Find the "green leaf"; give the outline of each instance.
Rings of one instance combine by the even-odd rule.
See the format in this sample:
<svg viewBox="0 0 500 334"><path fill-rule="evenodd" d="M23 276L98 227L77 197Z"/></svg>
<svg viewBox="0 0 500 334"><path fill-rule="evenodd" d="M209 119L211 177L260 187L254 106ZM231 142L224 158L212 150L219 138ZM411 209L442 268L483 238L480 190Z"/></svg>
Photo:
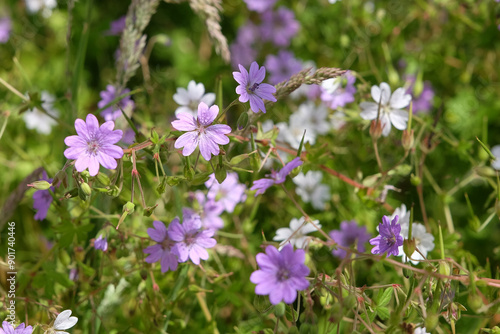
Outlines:
<svg viewBox="0 0 500 334"><path fill-rule="evenodd" d="M389 319L390 313L388 308L386 307L378 307L376 308L377 314L382 320L386 320Z"/></svg>
<svg viewBox="0 0 500 334"><path fill-rule="evenodd" d="M393 288L386 288L378 300L378 303L377 301L378 306L384 306L388 305L391 299L391 297L393 293Z"/></svg>

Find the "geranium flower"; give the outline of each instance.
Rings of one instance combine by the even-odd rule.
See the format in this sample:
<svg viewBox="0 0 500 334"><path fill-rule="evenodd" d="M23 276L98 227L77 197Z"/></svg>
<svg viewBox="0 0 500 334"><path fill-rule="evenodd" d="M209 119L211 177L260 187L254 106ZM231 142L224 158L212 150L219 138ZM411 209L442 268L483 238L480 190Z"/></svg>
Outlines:
<svg viewBox="0 0 500 334"><path fill-rule="evenodd" d="M205 182L205 186L208 188L207 199L214 200L222 204L224 208L228 213L232 213L238 203L245 201L246 197L245 190L246 192L246 185L239 183L238 174L234 172L228 172L225 180L221 183L218 182L215 177L215 174L211 174L208 181Z"/></svg>
<svg viewBox="0 0 500 334"><path fill-rule="evenodd" d="M262 194L270 187L275 184L281 184L286 180L286 176L289 175L292 170L299 166L303 164L302 160L298 157L288 163L278 172L271 170L271 174L266 178L259 179L254 181L252 186L249 190L257 190L255 196Z"/></svg>
<svg viewBox="0 0 500 334"><path fill-rule="evenodd" d="M205 103L207 106L211 106L215 101L216 97L214 93L205 93L205 88L203 83L197 83L192 80L188 84L187 89L181 87L177 88L176 93L172 96L175 102L181 106L176 109L175 114L176 116L183 112L191 114L194 118L197 114L198 107L201 102Z"/></svg>
<svg viewBox="0 0 500 334"><path fill-rule="evenodd" d="M343 221L340 226L340 230L332 230L329 234L333 241L334 241L339 245L345 247L350 247L353 245L356 250L360 252L364 252L365 248L364 244L370 239L370 235L367 232L365 226L359 227L355 221ZM340 248L335 249L331 252L335 256L342 259L347 255L346 251Z"/></svg>
<svg viewBox="0 0 500 334"><path fill-rule="evenodd" d="M10 17L6 16L1 18L0 19L0 43L5 43L9 40L11 31L12 29L12 23Z"/></svg>
<svg viewBox="0 0 500 334"><path fill-rule="evenodd" d="M122 109L129 117L135 107L135 103L130 96L126 96L116 103L116 105L112 105L105 109L101 112L101 116L107 121L113 121L119 118L122 114ZM102 100L98 102L98 108L102 108L112 102L113 100L122 95L130 92L130 90L126 88L118 92L113 85L107 85L106 90L99 92Z"/></svg>
<svg viewBox="0 0 500 334"><path fill-rule="evenodd" d="M43 112L36 108L30 109L23 113L23 118L28 129L35 129L38 133L43 134L50 134L53 126L57 124L57 121L53 119L59 117L59 111L54 108L55 97L46 91L41 92L42 107L49 115ZM50 117L50 115L54 117Z"/></svg>
<svg viewBox="0 0 500 334"><path fill-rule="evenodd" d="M309 171L304 175L301 171L292 181L297 185L296 192L301 197L303 201L307 203L311 203L314 208L318 210L322 210L325 206L325 202L330 199L330 190L329 186L321 183L322 177L322 173L318 171Z"/></svg>
<svg viewBox="0 0 500 334"><path fill-rule="evenodd" d="M15 328L8 322L3 320L2 324L2 328L0 328L0 334L30 334L34 331L33 330L32 326L28 326L26 327L24 323L22 323Z"/></svg>
<svg viewBox="0 0 500 334"><path fill-rule="evenodd" d="M434 236L426 231L425 226L419 223L412 223L412 238L415 242L416 249L411 256L411 261L405 254L402 246L399 247L399 255L397 256L402 256L403 263L409 260L415 265L426 258L428 253L433 250L435 246L434 241ZM401 223L401 234L404 239L408 239L409 235L409 222Z"/></svg>
<svg viewBox="0 0 500 334"><path fill-rule="evenodd" d="M275 11L265 11L261 16L262 20L261 31L262 40L271 42L278 47L287 47L290 43L291 39L296 35L299 30L300 26L299 22L295 18L294 11L282 6Z"/></svg>
<svg viewBox="0 0 500 334"><path fill-rule="evenodd" d="M190 114L185 112L177 115L178 120L173 121L171 124L176 130L185 131L189 131L179 137L173 146L178 149L183 148L182 154L185 156L191 155L198 146L201 154L205 160L209 161L212 155L218 155L220 150L218 145L225 145L229 143L229 139L226 135L230 133L231 129L228 125L222 124L212 124L219 113L219 109L217 105L209 107L202 101L198 106L198 113L196 119Z"/></svg>
<svg viewBox="0 0 500 334"><path fill-rule="evenodd" d="M500 145L496 145L491 148L491 153L495 156L495 160L492 161L491 165L494 169L499 170L500 170Z"/></svg>
<svg viewBox="0 0 500 334"><path fill-rule="evenodd" d="M275 241L281 241L280 246L280 251L284 245L289 243L293 246L297 248L305 248L309 242L310 237L305 235L317 231L321 226L318 220L314 220L313 224L309 222L304 224L306 218L302 217L299 219L293 218L290 222L289 228L279 228L276 232L276 236L272 239Z"/></svg>
<svg viewBox="0 0 500 334"><path fill-rule="evenodd" d="M69 136L65 138L65 144L70 147L64 151L65 158L76 160L75 167L78 172L81 172L88 168L91 176L97 175L100 165L108 169L114 169L118 166L115 159L119 159L123 157L123 150L118 146L113 144L117 143L122 137L124 133L120 130L113 130L115 125L113 121L107 121L100 126L96 117L92 114L88 114L85 122L81 119L75 120L75 127L78 135Z"/></svg>
<svg viewBox="0 0 500 334"><path fill-rule="evenodd" d="M101 250L105 253L108 247L107 237L103 238L101 233L101 235L94 241L94 248L97 250Z"/></svg>
<svg viewBox="0 0 500 334"><path fill-rule="evenodd" d="M294 74L302 70L302 63L295 58L293 53L289 51L281 50L277 56L273 55L267 55L265 62L265 66L270 73L269 82L274 85L287 80Z"/></svg>
<svg viewBox="0 0 500 334"><path fill-rule="evenodd" d="M189 208L183 208L183 220L192 219L200 219L203 228L212 230L216 231L224 227L224 222L220 216L224 210L224 206L221 203L207 197L200 191L196 191L194 195L200 207L199 212Z"/></svg>
<svg viewBox="0 0 500 334"><path fill-rule="evenodd" d="M309 287L309 283L305 277L311 272L305 264L305 251L301 249L294 251L292 244L286 244L280 252L272 244L266 247L265 253L257 254L256 261L261 269L253 272L250 277L250 281L257 285L254 292L258 295L269 295L270 302L274 305L276 305L283 301L288 304L293 303L297 297L297 291L305 290Z"/></svg>
<svg viewBox="0 0 500 334"><path fill-rule="evenodd" d="M330 108L334 110L340 107L344 107L348 103L354 102L354 94L356 93L356 89L354 86L355 80L356 82L356 77L349 72L348 70L345 74L339 77L325 80L321 83L321 100Z"/></svg>
<svg viewBox="0 0 500 334"><path fill-rule="evenodd" d="M387 83L383 82L378 86L374 85L371 89L371 95L375 102L363 102L359 105L363 110L360 115L364 120L373 120L377 119L378 110L380 105L379 119L381 123L383 136L388 136L391 130L391 123L397 130L405 130L407 127L407 123L409 116L407 111L402 109L409 105L411 100L411 95L407 94L404 88L397 88L391 96L391 88Z"/></svg>
<svg viewBox="0 0 500 334"><path fill-rule="evenodd" d="M239 84L236 89L236 93L240 94L239 101L244 103L250 101L251 110L255 113L258 113L260 109L266 114L266 109L263 100L263 98L276 103L277 99L272 95L276 92L276 88L270 84L262 83L265 77L266 71L264 66L260 67L255 61L251 64L249 73L242 65L238 65L240 72L233 72L233 77Z"/></svg>
<svg viewBox="0 0 500 334"><path fill-rule="evenodd" d="M275 3L278 0L244 0L244 1L247 5L248 9L254 11L261 13L266 11L270 9Z"/></svg>
<svg viewBox="0 0 500 334"><path fill-rule="evenodd" d="M401 236L401 226L398 222L398 215L391 222L388 216L383 216L382 221L378 227L380 235L376 237L369 240L370 244L376 246L371 250L372 254L382 254L387 252L387 256L392 255L399 256L399 246L403 246L403 236Z"/></svg>
<svg viewBox="0 0 500 334"><path fill-rule="evenodd" d="M48 331L48 333L53 334L69 334L63 330L68 329L72 327L78 322L78 318L74 316L71 316L72 311L70 310L63 310L57 317L53 325Z"/></svg>
<svg viewBox="0 0 500 334"><path fill-rule="evenodd" d="M160 261L161 267L161 272L164 273L170 270L175 271L178 266L178 256L172 252L172 248L176 243L168 237L168 231L163 222L159 221L154 221L153 224L154 228L148 228L147 232L151 239L157 243L156 245L150 246L144 249L143 252L150 255L145 259L145 262L150 263L154 263ZM169 230L175 220L179 221L176 217L169 226Z"/></svg>
<svg viewBox="0 0 500 334"><path fill-rule="evenodd" d="M33 197L33 207L36 211L36 214L34 215L34 219L40 221L44 220L46 217L51 204L53 200L53 198L48 189L46 190L38 190L34 192ZM52 184L53 179L49 179L46 172L43 170L42 179ZM54 187L49 187L52 192L55 190Z"/></svg>

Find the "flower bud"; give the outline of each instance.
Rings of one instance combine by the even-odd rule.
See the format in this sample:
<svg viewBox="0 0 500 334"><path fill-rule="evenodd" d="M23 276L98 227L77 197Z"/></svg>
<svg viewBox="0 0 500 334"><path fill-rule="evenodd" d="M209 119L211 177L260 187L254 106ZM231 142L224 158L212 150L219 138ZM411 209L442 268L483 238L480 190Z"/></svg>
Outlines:
<svg viewBox="0 0 500 334"><path fill-rule="evenodd" d="M185 165L184 168L184 175L187 180L190 181L192 180L195 174L194 169L191 167L187 165Z"/></svg>
<svg viewBox="0 0 500 334"><path fill-rule="evenodd" d="M406 239L404 240L403 244L403 248L404 252L408 258L411 258L414 253L416 249L416 243L414 238L410 239L412 240Z"/></svg>
<svg viewBox="0 0 500 334"><path fill-rule="evenodd" d="M83 192L86 196L91 196L92 192L92 191L89 185L88 184L88 183L83 182L80 186Z"/></svg>
<svg viewBox="0 0 500 334"><path fill-rule="evenodd" d="M404 130L403 132L402 139L402 143L403 147L405 150L406 151L410 150L413 146L414 144L414 131L413 129L408 132L408 130Z"/></svg>
<svg viewBox="0 0 500 334"><path fill-rule="evenodd" d="M437 326L439 322L439 315L434 313L429 312L427 313L427 317L425 320L425 328L429 331L430 331L434 330Z"/></svg>
<svg viewBox="0 0 500 334"><path fill-rule="evenodd" d="M165 193L167 181L167 176L164 176L161 180L160 184L157 186L156 191L160 194L161 194Z"/></svg>
<svg viewBox="0 0 500 334"><path fill-rule="evenodd" d="M125 212L129 214L133 213L135 208L135 204L129 201L129 202L126 203L123 207L123 211L125 214Z"/></svg>
<svg viewBox="0 0 500 334"><path fill-rule="evenodd" d="M226 169L222 166L218 165L216 168L215 173L215 177L219 184L221 184L226 178L227 174Z"/></svg>
<svg viewBox="0 0 500 334"><path fill-rule="evenodd" d="M29 187L31 187L37 190L45 190L49 189L52 185L52 184L44 180L39 180L27 185Z"/></svg>
<svg viewBox="0 0 500 334"><path fill-rule="evenodd" d="M476 293L469 293L468 298L468 305L473 311L477 313L484 304L482 298Z"/></svg>
<svg viewBox="0 0 500 334"><path fill-rule="evenodd" d="M105 186L109 186L110 184L110 180L108 176L106 174L102 173L99 172L97 176L97 180L103 185Z"/></svg>
<svg viewBox="0 0 500 334"><path fill-rule="evenodd" d="M277 318L281 317L285 315L286 307L286 305L282 302L278 303L280 304L275 305L274 310L274 312Z"/></svg>
<svg viewBox="0 0 500 334"><path fill-rule="evenodd" d="M379 119L375 120L372 120L369 132L372 137L374 140L378 140L382 134L382 127L381 120Z"/></svg>
<svg viewBox="0 0 500 334"><path fill-rule="evenodd" d="M421 183L422 182L420 177L416 176L417 175L412 175L410 180L411 184L415 186L419 186Z"/></svg>
<svg viewBox="0 0 500 334"><path fill-rule="evenodd" d="M147 207L144 209L143 216L149 217L151 216L158 205L157 203L156 205Z"/></svg>

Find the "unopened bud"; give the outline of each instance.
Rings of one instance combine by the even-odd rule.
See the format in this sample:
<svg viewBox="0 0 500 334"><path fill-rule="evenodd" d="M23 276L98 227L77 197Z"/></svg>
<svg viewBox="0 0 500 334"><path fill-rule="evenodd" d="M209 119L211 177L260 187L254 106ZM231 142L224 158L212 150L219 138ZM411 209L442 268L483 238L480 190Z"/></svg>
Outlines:
<svg viewBox="0 0 500 334"><path fill-rule="evenodd" d="M425 321L425 328L429 331L430 331L434 330L437 326L439 322L439 315L437 314L428 312Z"/></svg>
<svg viewBox="0 0 500 334"><path fill-rule="evenodd" d="M110 184L110 180L108 176L106 174L99 172L97 176L97 180L103 185L105 186L109 186Z"/></svg>
<svg viewBox="0 0 500 334"><path fill-rule="evenodd" d="M123 211L125 214L125 212L129 214L133 213L135 208L135 204L129 201L129 202L126 203L123 207Z"/></svg>
<svg viewBox="0 0 500 334"><path fill-rule="evenodd" d="M226 169L222 166L218 165L216 168L215 173L215 177L219 184L221 184L226 178L227 174Z"/></svg>
<svg viewBox="0 0 500 334"><path fill-rule="evenodd" d="M420 177L413 175L412 175L410 179L411 184L415 186L419 186L421 183L422 182Z"/></svg>
<svg viewBox="0 0 500 334"><path fill-rule="evenodd" d="M468 305L473 311L477 313L479 310L484 304L482 298L476 293L470 293L468 296Z"/></svg>
<svg viewBox="0 0 500 334"><path fill-rule="evenodd" d="M80 185L81 189L86 196L91 196L92 192L91 188L90 187L87 183L86 184L85 182Z"/></svg>
<svg viewBox="0 0 500 334"><path fill-rule="evenodd" d="M403 132L402 139L402 143L403 147L405 150L406 151L410 150L413 146L414 144L414 131L413 129L408 132L408 130L404 130Z"/></svg>
<svg viewBox="0 0 500 334"><path fill-rule="evenodd" d="M238 119L237 124L237 126L238 130L242 130L246 127L248 123L249 117L247 112L243 112Z"/></svg>
<svg viewBox="0 0 500 334"><path fill-rule="evenodd" d="M29 187L31 187L37 190L45 190L49 189L52 185L52 184L44 180L39 180L27 185Z"/></svg>
<svg viewBox="0 0 500 334"><path fill-rule="evenodd" d="M275 312L276 317L280 317L284 316L286 309L286 305L282 302L278 303L280 304L275 305L274 310L274 314Z"/></svg>
<svg viewBox="0 0 500 334"><path fill-rule="evenodd" d="M369 132L372 137L374 140L378 140L382 134L382 125L380 120L378 119L376 120L372 120Z"/></svg>
<svg viewBox="0 0 500 334"><path fill-rule="evenodd" d="M163 194L165 192L166 188L167 180L167 176L164 176L161 180L160 184L157 186L156 190L159 194Z"/></svg>
<svg viewBox="0 0 500 334"><path fill-rule="evenodd" d="M145 208L143 214L144 216L149 217L151 216L158 205L157 203L156 205L148 207Z"/></svg>
<svg viewBox="0 0 500 334"><path fill-rule="evenodd" d="M185 165L184 168L184 175L187 180L190 181L192 180L195 174L194 169L191 167L187 165Z"/></svg>
<svg viewBox="0 0 500 334"><path fill-rule="evenodd" d="M404 240L403 244L403 248L404 252L408 258L412 258L412 256L414 253L416 249L416 243L414 238L410 239L412 240L406 239Z"/></svg>
<svg viewBox="0 0 500 334"><path fill-rule="evenodd" d="M483 177L495 177L496 175L496 173L494 169L490 167L486 166L482 166L475 169L475 170L477 174Z"/></svg>

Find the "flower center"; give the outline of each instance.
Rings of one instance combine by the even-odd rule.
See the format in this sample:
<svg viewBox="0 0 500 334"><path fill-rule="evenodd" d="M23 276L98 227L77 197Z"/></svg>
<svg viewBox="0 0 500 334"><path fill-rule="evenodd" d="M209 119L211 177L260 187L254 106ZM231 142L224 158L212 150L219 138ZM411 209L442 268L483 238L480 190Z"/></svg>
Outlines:
<svg viewBox="0 0 500 334"><path fill-rule="evenodd" d="M192 233L187 233L189 234L186 234L184 241L188 246L194 244L196 240L197 233L191 234Z"/></svg>
<svg viewBox="0 0 500 334"><path fill-rule="evenodd" d="M98 140L94 139L91 139L87 144L87 153L96 156L100 148L100 144Z"/></svg>
<svg viewBox="0 0 500 334"><path fill-rule="evenodd" d="M254 83L251 87L247 87L247 89L251 91L253 94L255 91L259 86L259 84L258 83Z"/></svg>
<svg viewBox="0 0 500 334"><path fill-rule="evenodd" d="M289 279L290 275L289 271L283 268L282 268L278 271L277 276L277 278L279 282L281 282L285 281Z"/></svg>
<svg viewBox="0 0 500 334"><path fill-rule="evenodd" d="M393 233L390 237L384 237L385 241L391 246L394 246L392 245L396 244L396 237Z"/></svg>
<svg viewBox="0 0 500 334"><path fill-rule="evenodd" d="M160 243L160 244L163 250L170 250L172 247L174 243L167 237Z"/></svg>

